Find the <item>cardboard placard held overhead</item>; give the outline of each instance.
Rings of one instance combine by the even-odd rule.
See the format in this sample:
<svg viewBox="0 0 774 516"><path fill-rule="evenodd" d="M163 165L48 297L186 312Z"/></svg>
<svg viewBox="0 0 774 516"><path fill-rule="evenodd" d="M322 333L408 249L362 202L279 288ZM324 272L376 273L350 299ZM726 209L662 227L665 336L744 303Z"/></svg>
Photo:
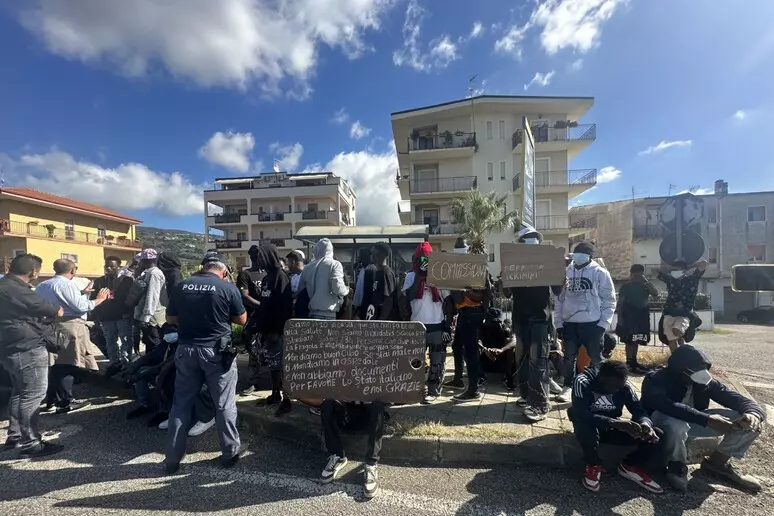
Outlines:
<svg viewBox="0 0 774 516"><path fill-rule="evenodd" d="M469 288L484 288L487 276L487 257L483 255L434 252L429 255L427 283L438 288L453 290L459 290Z"/></svg>
<svg viewBox="0 0 774 516"><path fill-rule="evenodd" d="M414 403L422 400L424 387L425 327L420 322L320 320L292 319L285 324L284 383L292 398L321 399L334 399L346 401L380 401L398 403Z"/></svg>
<svg viewBox="0 0 774 516"><path fill-rule="evenodd" d="M537 245L506 243L500 243L501 274L502 284L505 288L518 287L564 285L566 276L565 249L547 245Z"/></svg>

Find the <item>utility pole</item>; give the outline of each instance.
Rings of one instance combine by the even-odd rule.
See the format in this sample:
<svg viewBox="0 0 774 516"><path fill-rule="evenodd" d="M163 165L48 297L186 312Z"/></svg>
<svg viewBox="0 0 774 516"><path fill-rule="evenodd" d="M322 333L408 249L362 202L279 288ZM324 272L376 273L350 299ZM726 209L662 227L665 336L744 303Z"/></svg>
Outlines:
<svg viewBox="0 0 774 516"><path fill-rule="evenodd" d="M672 191L676 189L676 186L673 184L669 184L668 196L670 196L672 195Z"/></svg>
<svg viewBox="0 0 774 516"><path fill-rule="evenodd" d="M474 82L477 77L476 73L469 78L468 91L468 96L470 97L471 105L472 132L475 134L476 132L475 120L474 105Z"/></svg>

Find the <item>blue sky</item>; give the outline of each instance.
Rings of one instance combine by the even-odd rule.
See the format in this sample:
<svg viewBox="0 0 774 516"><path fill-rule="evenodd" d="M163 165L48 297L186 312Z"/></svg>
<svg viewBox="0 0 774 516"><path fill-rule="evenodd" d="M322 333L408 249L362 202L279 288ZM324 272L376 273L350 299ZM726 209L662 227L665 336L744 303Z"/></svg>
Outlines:
<svg viewBox="0 0 774 516"><path fill-rule="evenodd" d="M430 1L404 0L135 0L128 2L33 0L0 5L0 170L7 186L29 186L93 202L137 216L150 225L203 231L201 192L215 177L249 175L270 169L275 158L291 171L327 169L348 178L357 190L359 223L396 223L395 155L391 143L389 113L465 97L470 75L478 74L476 88L489 94L594 96L596 105L583 121L598 124L597 141L574 161L571 168L599 168L605 181L576 200L582 204L642 195L667 195L671 183L680 191L694 185L710 189L715 178L728 180L731 191L774 190L774 157L770 149L774 69L774 3L769 1L651 0Z"/></svg>

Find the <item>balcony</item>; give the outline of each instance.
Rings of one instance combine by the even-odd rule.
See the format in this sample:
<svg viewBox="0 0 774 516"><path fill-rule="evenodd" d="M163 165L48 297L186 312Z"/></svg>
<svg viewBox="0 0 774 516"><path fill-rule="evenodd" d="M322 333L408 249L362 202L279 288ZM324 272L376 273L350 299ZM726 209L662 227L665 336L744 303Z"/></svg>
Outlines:
<svg viewBox="0 0 774 516"><path fill-rule="evenodd" d="M224 213L213 216L214 222L216 224L241 223L242 216L248 213L246 209L242 210L238 210L234 212Z"/></svg>
<svg viewBox="0 0 774 516"><path fill-rule="evenodd" d="M535 223L536 229L542 232L569 232L569 217L566 215L551 215L547 216L535 216Z"/></svg>
<svg viewBox="0 0 774 516"><path fill-rule="evenodd" d="M478 146L476 140L476 133L471 133L459 131L453 132L447 131L442 133L420 134L414 134L408 138L408 148L412 158L419 158L426 157L429 159L442 158L459 158L472 156L475 152Z"/></svg>
<svg viewBox="0 0 774 516"><path fill-rule="evenodd" d="M266 238L259 240L259 245L266 245L270 244L274 245L279 248L286 247L286 239L282 238Z"/></svg>
<svg viewBox="0 0 774 516"><path fill-rule="evenodd" d="M246 240L214 240L216 250L217 249L242 249L242 244Z"/></svg>
<svg viewBox="0 0 774 516"><path fill-rule="evenodd" d="M98 245L123 247L134 249L142 249L142 244L137 240L131 240L124 236L102 235L94 233L58 228L53 225L40 226L36 224L0 219L0 236L16 236L43 239L50 239Z"/></svg>
<svg viewBox="0 0 774 516"><path fill-rule="evenodd" d="M276 212L272 213L262 212L253 212L253 215L257 215L257 222L280 222L285 220L285 216L286 212Z"/></svg>
<svg viewBox="0 0 774 516"><path fill-rule="evenodd" d="M410 180L410 194L429 194L442 193L463 192L477 188L477 180L476 176L464 176L460 177L439 178L417 179Z"/></svg>
<svg viewBox="0 0 774 516"><path fill-rule="evenodd" d="M415 219L411 224L420 225L427 225L429 228L429 235L458 236L462 230L462 225L451 221L443 221L423 219Z"/></svg>
<svg viewBox="0 0 774 516"><path fill-rule="evenodd" d="M560 122L555 123L553 127L546 125L532 125L531 129L536 146L539 152L546 152L567 150L569 154L568 159L573 157L596 139L596 124L578 124L574 122ZM512 147L515 154L522 153L524 136L523 130L519 129L512 135Z"/></svg>
<svg viewBox="0 0 774 516"><path fill-rule="evenodd" d="M663 227L658 224L635 224L632 229L633 238L638 239L659 239L664 237L665 231Z"/></svg>
<svg viewBox="0 0 774 516"><path fill-rule="evenodd" d="M578 195L596 185L597 181L597 169L577 169L575 170L561 170L538 172L535 173L535 187L541 190L551 192L556 192L569 191L572 196ZM517 174L513 180L513 191L517 191L523 187L521 174Z"/></svg>

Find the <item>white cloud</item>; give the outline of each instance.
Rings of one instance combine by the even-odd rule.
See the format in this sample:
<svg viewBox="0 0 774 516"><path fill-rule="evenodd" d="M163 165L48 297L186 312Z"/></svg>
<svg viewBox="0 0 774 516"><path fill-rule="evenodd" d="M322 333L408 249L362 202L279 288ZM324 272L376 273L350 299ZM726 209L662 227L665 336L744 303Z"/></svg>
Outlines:
<svg viewBox="0 0 774 516"><path fill-rule="evenodd" d="M504 36L496 41L494 48L496 52L511 54L517 59L521 59L522 53L522 44L525 38L525 34L528 27L511 26L506 32Z"/></svg>
<svg viewBox="0 0 774 516"><path fill-rule="evenodd" d="M527 91L531 86L535 85L539 87L544 87L550 84L552 78L555 74L555 71L551 71L546 73L536 73L529 83L524 85L524 90Z"/></svg>
<svg viewBox="0 0 774 516"><path fill-rule="evenodd" d="M230 132L224 133L219 131L214 133L205 145L199 149L199 156L212 163L237 172L246 173L250 168L250 153L255 145L254 136L250 133L236 133Z"/></svg>
<svg viewBox="0 0 774 516"><path fill-rule="evenodd" d="M744 110L737 110L732 116L733 119L739 122L743 121L748 117L748 113Z"/></svg>
<svg viewBox="0 0 774 516"><path fill-rule="evenodd" d="M578 58L570 64L570 70L573 71L577 71L582 69L583 65L583 60L582 58Z"/></svg>
<svg viewBox="0 0 774 516"><path fill-rule="evenodd" d="M66 58L105 65L129 76L144 76L161 67L177 78L189 80L203 87L219 86L243 89L256 87L268 95L286 94L295 98L306 98L311 92L310 82L318 63L318 53L323 46L342 50L349 58L355 58L371 48L364 40L365 32L379 30L384 15L394 4L393 0L166 0L133 0L129 2L94 0L63 2L56 0L36 0L20 14L23 25L41 39L49 51Z"/></svg>
<svg viewBox="0 0 774 516"><path fill-rule="evenodd" d="M292 172L297 169L304 151L302 144L297 142L291 145L283 145L278 142L275 142L269 145L269 151L273 153L280 162L282 171Z"/></svg>
<svg viewBox="0 0 774 516"><path fill-rule="evenodd" d="M361 225L387 225L400 224L397 212L397 203L400 199L400 195L395 183L395 172L398 166L397 157L392 148L384 153L376 153L368 151L342 152L333 157L324 167L319 164L308 167L304 172L329 171L346 179L355 191L357 198L356 202L357 222Z"/></svg>
<svg viewBox="0 0 774 516"><path fill-rule="evenodd" d="M369 135L372 129L364 126L363 126L359 120L357 120L351 125L350 132L350 137L353 139L358 140L363 138Z"/></svg>
<svg viewBox="0 0 774 516"><path fill-rule="evenodd" d="M349 121L350 117L345 108L341 108L334 113L332 120L332 122L338 125L344 125Z"/></svg>
<svg viewBox="0 0 774 516"><path fill-rule="evenodd" d="M674 141L662 141L655 146L651 146L644 150L639 152L638 155L644 155L661 152L670 148L690 147L692 144L692 140L676 140Z"/></svg>
<svg viewBox="0 0 774 516"><path fill-rule="evenodd" d="M137 210L153 210L163 214L175 216L192 215L202 213L204 206L202 194L205 185L193 183L179 172L167 173L157 172L140 163L123 163L113 168L107 168L91 162L77 160L70 154L58 151L53 151L43 154L27 154L15 159L0 153L0 168L4 172L7 183L16 186L24 186L98 205L118 211Z"/></svg>
<svg viewBox="0 0 774 516"><path fill-rule="evenodd" d="M474 23L470 33L468 37L468 39L473 39L478 37L482 35L484 31L484 29L482 23L478 21L474 22Z"/></svg>
<svg viewBox="0 0 774 516"><path fill-rule="evenodd" d="M429 43L430 50L425 53L421 48L420 36L422 24L426 17L426 10L420 6L417 0L409 0L405 15L404 25L402 30L403 36L403 43L401 48L393 52L393 63L397 66L407 66L419 71L424 71L428 72L433 69L444 69L452 62L458 58L457 45L446 35L434 39Z"/></svg>
<svg viewBox="0 0 774 516"><path fill-rule="evenodd" d="M600 184L609 183L621 177L621 171L616 168L612 166L608 166L603 168L598 172L597 177L597 183Z"/></svg>

